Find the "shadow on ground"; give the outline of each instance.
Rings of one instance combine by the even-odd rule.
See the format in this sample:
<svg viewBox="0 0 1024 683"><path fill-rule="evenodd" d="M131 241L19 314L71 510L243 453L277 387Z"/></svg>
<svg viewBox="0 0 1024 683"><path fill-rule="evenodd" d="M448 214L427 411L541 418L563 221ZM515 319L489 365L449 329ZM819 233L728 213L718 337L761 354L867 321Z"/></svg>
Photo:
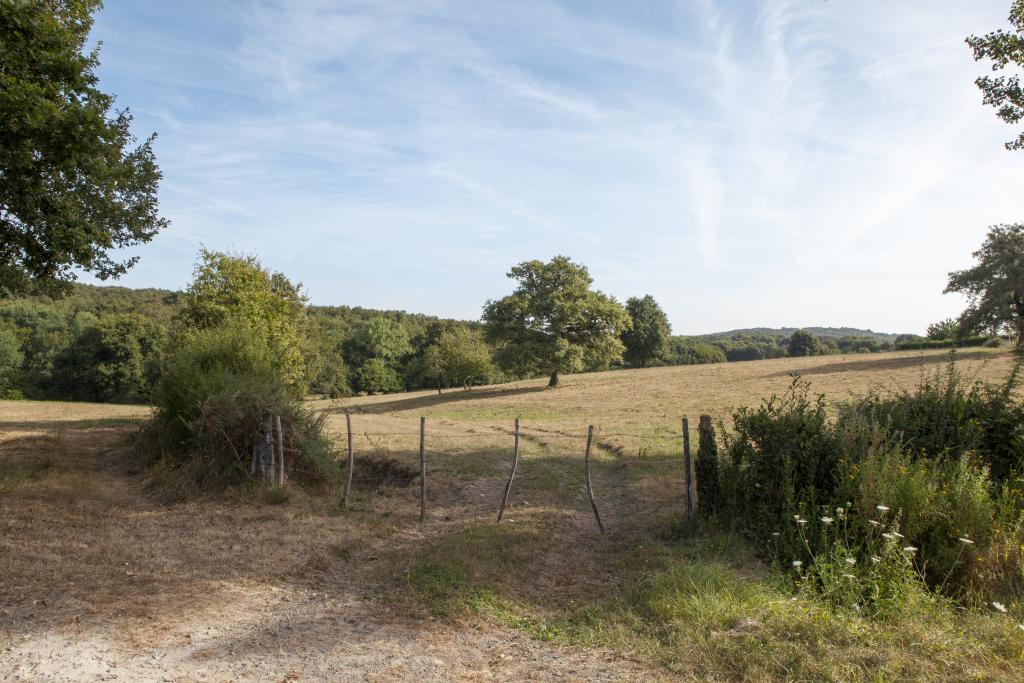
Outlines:
<svg viewBox="0 0 1024 683"><path fill-rule="evenodd" d="M516 396L548 391L547 387L533 387L482 389L449 389L444 393L436 395L431 394L405 398L399 398L378 403L355 406L345 406L329 408L324 411L329 414L344 414L347 410L353 413L384 414L399 411L429 408L456 402L494 398L504 396Z"/></svg>
<svg viewBox="0 0 1024 683"><path fill-rule="evenodd" d="M951 354L907 356L892 358L873 358L871 354L864 354L864 357L854 356L843 357L849 359L805 369L799 371L800 376L823 375L847 372L885 371L917 367L935 366L949 364ZM1004 354L980 351L956 351L955 356L956 360L979 360L994 359ZM773 377L792 375L793 371L780 371L766 376Z"/></svg>

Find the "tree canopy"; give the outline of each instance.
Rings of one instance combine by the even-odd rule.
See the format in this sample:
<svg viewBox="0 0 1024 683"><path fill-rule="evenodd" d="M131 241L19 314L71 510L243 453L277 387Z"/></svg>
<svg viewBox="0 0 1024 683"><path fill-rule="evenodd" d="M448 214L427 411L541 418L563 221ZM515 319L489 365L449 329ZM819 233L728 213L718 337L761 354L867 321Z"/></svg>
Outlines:
<svg viewBox="0 0 1024 683"><path fill-rule="evenodd" d="M1006 224L992 226L981 248L973 254L978 263L971 268L950 273L945 293L957 292L967 295L968 306L960 318L960 328L964 334L999 330L1006 327L1012 328L1017 334L1019 347L1024 333L1024 224Z"/></svg>
<svg viewBox="0 0 1024 683"><path fill-rule="evenodd" d="M566 256L557 256L547 263L536 260L524 262L512 268L507 277L518 281L518 286L512 294L496 301L488 301L484 308L483 317L487 339L499 345L497 356L499 363L516 374L528 375L540 372L550 373L549 386L558 386L559 373L604 368L621 359L624 348L619 336L629 327L630 319L624 308L612 297L590 289L593 282L585 266L574 263Z"/></svg>
<svg viewBox="0 0 1024 683"><path fill-rule="evenodd" d="M1024 0L1014 0L1010 8L1009 20L1013 28L1009 31L1000 29L981 36L970 36L965 40L972 50L975 60L991 59L993 72L1005 70L1011 63L1020 68L1024 68ZM978 77L975 82L983 93L983 103L995 107L998 117L1010 124L1016 124L1024 120L1024 88L1021 84L1020 74ZM1024 130L1016 139L1005 143L1009 150L1024 149Z"/></svg>
<svg viewBox="0 0 1024 683"><path fill-rule="evenodd" d="M947 340L954 339L959 333L959 323L956 319L948 318L932 324L927 325L926 337L931 340Z"/></svg>
<svg viewBox="0 0 1024 683"><path fill-rule="evenodd" d="M652 296L646 294L643 298L632 297L626 301L626 310L631 320L631 327L622 333L621 339L625 347L624 358L630 365L644 367L664 360L668 352L668 346L671 335L671 329L667 316Z"/></svg>
<svg viewBox="0 0 1024 683"><path fill-rule="evenodd" d="M791 336L788 345L788 351L790 356L797 357L821 355L822 351L821 345L817 337L811 333L805 330L797 330Z"/></svg>
<svg viewBox="0 0 1024 683"><path fill-rule="evenodd" d="M455 327L450 330L444 330L436 343L426 348L423 357L424 374L436 387L461 385L467 387L472 384L485 382L495 373L490 349L479 331L465 327Z"/></svg>
<svg viewBox="0 0 1024 683"><path fill-rule="evenodd" d="M193 280L183 297L178 319L186 329L209 329L231 322L242 323L256 334L268 340L282 361L288 381L298 387L305 378L303 351L304 341L302 332L305 313L305 299L300 290L300 286L292 284L285 275L265 269L254 256L235 255L202 249L199 262L195 268Z"/></svg>
<svg viewBox="0 0 1024 683"><path fill-rule="evenodd" d="M97 89L98 47L87 54L82 53L100 0L71 0L26 1L0 0L0 157L0 293L64 290L77 268L103 279L121 276L138 258L120 258L110 251L147 242L168 223L158 215L157 185L161 177L152 150L153 136L138 145L130 130L132 118L127 111L111 111L115 98Z"/></svg>

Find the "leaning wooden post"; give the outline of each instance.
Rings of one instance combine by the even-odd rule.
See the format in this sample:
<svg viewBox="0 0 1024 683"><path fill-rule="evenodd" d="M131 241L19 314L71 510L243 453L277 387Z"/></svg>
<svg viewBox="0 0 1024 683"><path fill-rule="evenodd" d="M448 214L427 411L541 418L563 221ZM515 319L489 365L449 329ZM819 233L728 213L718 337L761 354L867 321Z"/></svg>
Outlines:
<svg viewBox="0 0 1024 683"><path fill-rule="evenodd" d="M343 502L344 508L348 508L352 482L354 462L353 439L351 419L350 413L346 412L347 442L347 448L348 460L347 473L344 487Z"/></svg>
<svg viewBox="0 0 1024 683"><path fill-rule="evenodd" d="M274 417L274 424L276 433L277 461L277 486L284 486L285 480L285 462L282 425L280 415Z"/></svg>
<svg viewBox="0 0 1024 683"><path fill-rule="evenodd" d="M594 427L591 425L588 429L587 441L585 455L585 478L587 491L597 523L602 534L604 534L605 530L597 508L593 493L590 474L590 458Z"/></svg>
<svg viewBox="0 0 1024 683"><path fill-rule="evenodd" d="M426 514L426 475L425 452L425 417L420 417L420 442L419 449L421 482L420 480L420 523L425 522Z"/></svg>
<svg viewBox="0 0 1024 683"><path fill-rule="evenodd" d="M265 433L265 439L262 466L262 475L265 480L270 480L272 476L274 465L273 425L273 415L268 412Z"/></svg>
<svg viewBox="0 0 1024 683"><path fill-rule="evenodd" d="M514 441L513 464L509 479L506 485L497 520L500 523L510 495L511 488L516 471L519 457L519 442L520 422L519 418L516 418L514 428Z"/></svg>
<svg viewBox="0 0 1024 683"><path fill-rule="evenodd" d="M693 512L692 497L691 449L688 422L687 418L683 416L682 421L684 452L685 484L686 517L688 521L691 520Z"/></svg>

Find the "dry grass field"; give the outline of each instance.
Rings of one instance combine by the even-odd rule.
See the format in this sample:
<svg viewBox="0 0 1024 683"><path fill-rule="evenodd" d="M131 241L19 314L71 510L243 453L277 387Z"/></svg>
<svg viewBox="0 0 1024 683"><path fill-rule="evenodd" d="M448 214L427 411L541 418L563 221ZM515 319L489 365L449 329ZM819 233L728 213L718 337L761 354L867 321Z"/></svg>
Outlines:
<svg viewBox="0 0 1024 683"><path fill-rule="evenodd" d="M346 410L352 414L357 462L351 508L341 509L336 492L250 490L169 501L132 452L131 435L149 411L144 407L0 401L0 680L261 681L312 680L1023 680L1024 631L1000 615L943 610L901 622L876 622L831 612L815 601L797 597L733 537L713 530L683 529L678 419L708 413L718 418L788 386L797 371L834 402L872 388L910 387L947 362L947 353L910 352L598 373L566 377L558 390L545 390L543 382L317 402L343 449ZM587 424L598 427L594 486L609 533L598 534L582 484L582 456ZM959 370L971 378L1002 379L1013 365L1010 353L981 350L960 353ZM522 460L505 522L493 522L510 463L512 422L518 416L523 423ZM418 417L427 417L428 520L417 523Z"/></svg>

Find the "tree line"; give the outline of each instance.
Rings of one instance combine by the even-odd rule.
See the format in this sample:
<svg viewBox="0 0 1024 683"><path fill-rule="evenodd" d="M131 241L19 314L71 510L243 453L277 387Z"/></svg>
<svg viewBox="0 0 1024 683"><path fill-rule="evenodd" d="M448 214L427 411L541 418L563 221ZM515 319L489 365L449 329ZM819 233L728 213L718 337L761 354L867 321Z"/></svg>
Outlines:
<svg viewBox="0 0 1024 683"><path fill-rule="evenodd" d="M147 402L159 378L168 349L181 344L182 334L244 318L252 334L266 339L275 349L288 381L302 393L330 396L472 386L546 375L554 386L560 373L593 371L611 368L701 364L835 353L864 353L890 350L894 343L866 335L826 336L799 330L792 332L741 332L695 337L673 335L667 316L653 296L631 297L622 306L613 298L591 289L592 281L586 268L564 257L520 264L509 273L520 285L513 295L485 304L482 322L461 321L416 314L339 306L313 306L287 276L265 269L256 257L203 250L187 291L73 285L67 296L21 295L0 300L0 393L1 397L116 402ZM949 320L928 331L936 339L952 334ZM908 335L895 339L897 345L923 339Z"/></svg>

